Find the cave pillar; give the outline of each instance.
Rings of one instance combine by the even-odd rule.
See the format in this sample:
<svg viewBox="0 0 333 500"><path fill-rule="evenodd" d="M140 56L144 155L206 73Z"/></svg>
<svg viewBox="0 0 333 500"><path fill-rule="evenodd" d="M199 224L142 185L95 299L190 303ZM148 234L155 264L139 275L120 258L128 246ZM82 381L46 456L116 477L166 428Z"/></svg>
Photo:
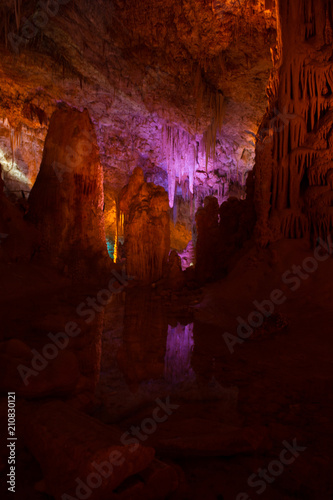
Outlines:
<svg viewBox="0 0 333 500"><path fill-rule="evenodd" d="M88 279L110 267L111 261L108 255L105 235L103 211L104 200L103 187L103 171L100 162L95 131L87 109L82 112L72 108L67 107L56 110L52 116L44 148L40 170L29 197L29 207L28 218L35 224L42 234L42 241L39 256L42 260L72 276L79 279Z"/></svg>
<svg viewBox="0 0 333 500"><path fill-rule="evenodd" d="M197 229L196 256L196 274L201 283L214 277L216 268L218 267L218 251L220 235L219 226L219 207L218 200L212 196L207 196L204 201L204 206L198 209L195 217Z"/></svg>
<svg viewBox="0 0 333 500"><path fill-rule="evenodd" d="M147 282L157 281L165 274L167 261L170 248L170 226L168 193L161 187L144 181L143 169L136 167L128 183L120 193L119 202L119 207L124 216L124 233L127 273L140 280Z"/></svg>
<svg viewBox="0 0 333 500"><path fill-rule="evenodd" d="M325 0L277 0L278 28L278 45L272 73L268 88L269 106L258 133L257 150L255 170L256 174L256 206L258 218L257 232L264 242L262 227L267 234L266 242L281 238L298 238L310 235L313 242L319 236L326 237L333 228L333 210L331 201L333 197L330 181L330 172L333 159L333 152L329 142L333 132L333 113L332 106L333 76L331 63L333 55L333 9L331 3Z"/></svg>

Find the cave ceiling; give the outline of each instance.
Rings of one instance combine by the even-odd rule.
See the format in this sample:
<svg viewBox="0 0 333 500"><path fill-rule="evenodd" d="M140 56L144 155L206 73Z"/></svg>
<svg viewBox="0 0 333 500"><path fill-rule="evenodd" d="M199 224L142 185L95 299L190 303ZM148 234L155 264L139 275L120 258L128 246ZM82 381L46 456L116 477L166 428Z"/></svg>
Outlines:
<svg viewBox="0 0 333 500"><path fill-rule="evenodd" d="M224 184L237 181L244 185L246 172L252 168L254 159L254 136L267 107L266 86L273 66L271 53L276 44L276 15L271 2L254 0L152 0L148 1L130 0L54 0L50 3L27 0L7 0L1 4L0 89L0 161L4 168L8 186L13 190L30 190L38 173L48 124L53 111L64 102L81 110L87 108L95 126L106 185L116 192L128 181L129 175L137 165L141 166L149 179L168 188L168 176L175 165L168 165L168 152L163 136L166 130L177 149L186 148L185 143L196 145L193 187L210 195L210 189L220 189ZM223 125L217 129L215 154L204 145L213 121L220 117L215 104L223 102ZM190 176L186 169L173 175L177 178ZM183 157L183 151L178 152L177 161Z"/></svg>

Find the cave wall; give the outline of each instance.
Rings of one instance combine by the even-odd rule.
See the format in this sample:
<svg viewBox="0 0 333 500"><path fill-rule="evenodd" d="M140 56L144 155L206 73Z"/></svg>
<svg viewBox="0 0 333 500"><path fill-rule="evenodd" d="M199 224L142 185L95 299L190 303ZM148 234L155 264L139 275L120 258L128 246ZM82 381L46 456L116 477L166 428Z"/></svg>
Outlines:
<svg viewBox="0 0 333 500"><path fill-rule="evenodd" d="M270 104L259 131L256 152L256 203L258 218L257 235L263 244L282 237L292 238L309 237L314 241L320 236L326 238L333 225L332 159L333 123L332 97L333 81L332 56L333 29L332 2L325 0L278 0L278 45L275 55L275 67L271 77L268 93L270 97Z"/></svg>

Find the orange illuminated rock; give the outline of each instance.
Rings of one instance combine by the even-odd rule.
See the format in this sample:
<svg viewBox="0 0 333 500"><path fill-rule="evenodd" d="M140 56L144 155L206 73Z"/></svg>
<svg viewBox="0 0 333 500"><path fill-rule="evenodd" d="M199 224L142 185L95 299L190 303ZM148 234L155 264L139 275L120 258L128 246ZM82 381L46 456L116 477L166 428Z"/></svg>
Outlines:
<svg viewBox="0 0 333 500"><path fill-rule="evenodd" d="M257 234L259 241L264 245L279 238L301 238L310 236L314 243L318 237L326 238L333 228L332 187L330 179L333 158L332 149L333 126L332 95L333 82L332 73L332 35L333 23L332 14L325 0L319 0L315 2L296 0L279 0L278 44L275 60L275 70L272 75L268 91L270 99L269 107L260 127L255 169L256 175L256 205L258 216Z"/></svg>
<svg viewBox="0 0 333 500"><path fill-rule="evenodd" d="M120 209L125 215L125 223L124 227L127 267L127 272L140 280L147 281L156 281L162 277L165 269L170 248L170 228L168 196L164 188L144 181L142 168L136 167L127 186L124 187L120 194Z"/></svg>
<svg viewBox="0 0 333 500"><path fill-rule="evenodd" d="M46 138L41 168L29 198L29 219L34 222L42 234L42 243L39 256L52 265L79 279L85 279L93 277L95 273L110 266L105 237L103 214L103 172L100 163L95 131L87 110L81 112L75 109L65 107L54 112Z"/></svg>

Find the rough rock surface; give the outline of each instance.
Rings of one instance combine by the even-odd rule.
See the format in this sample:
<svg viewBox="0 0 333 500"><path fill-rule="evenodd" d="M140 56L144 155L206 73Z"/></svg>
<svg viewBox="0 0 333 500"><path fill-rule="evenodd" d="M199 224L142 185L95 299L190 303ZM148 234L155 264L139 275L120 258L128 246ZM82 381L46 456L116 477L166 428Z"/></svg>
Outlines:
<svg viewBox="0 0 333 500"><path fill-rule="evenodd" d="M249 241L252 237L256 222L256 214L254 200L254 185L253 172L250 172L247 178L246 185L246 199L240 199L236 197L231 197L219 207L218 200L214 197L206 197L204 201L204 206L199 208L196 214L197 234L195 271L198 279L202 282L223 276L238 259L242 250L247 247Z"/></svg>
<svg viewBox="0 0 333 500"><path fill-rule="evenodd" d="M80 374L77 357L73 352L67 351L59 351L57 356L53 360L37 361L37 366L42 367L45 362L45 368L39 373L34 369L31 363L34 357L28 345L23 342L16 339L0 344L0 354L1 364L3 368L3 377L0 382L0 388L1 392L15 391L18 396L28 398L36 398L59 395L64 396L74 393L79 381Z"/></svg>
<svg viewBox="0 0 333 500"><path fill-rule="evenodd" d="M218 215L219 207L218 200L214 197L206 197L204 201L204 206L198 209L196 216L197 231L196 254L196 272L200 281L204 281L213 278L217 263L219 235L219 226Z"/></svg>
<svg viewBox="0 0 333 500"><path fill-rule="evenodd" d="M333 227L332 192L332 149L333 127L332 93L333 85L332 65L333 17L331 4L323 0L312 2L308 0L279 0L279 15L278 48L275 59L275 65L268 90L270 98L270 105L259 132L259 140L257 145L256 178L256 192L258 219L258 234L263 244L281 237L296 238L311 235L311 240L316 241L319 236L326 238ZM296 24L300 27L296 30L293 28Z"/></svg>
<svg viewBox="0 0 333 500"><path fill-rule="evenodd" d="M124 374L127 382L133 391L137 391L141 380L159 378L163 376L164 364L164 348L162 347L166 342L168 325L167 320L164 316L163 311L164 304L161 298L154 298L152 290L142 290L138 295L137 290L133 289L126 292L126 301L124 313L124 327L123 342L121 348L117 354L117 363ZM146 335L141 335L143 331Z"/></svg>
<svg viewBox="0 0 333 500"><path fill-rule="evenodd" d="M261 450L267 450L272 446L266 428L262 427L245 428L228 425L211 420L198 418L193 418L185 419L181 422L171 422L163 428L157 437L153 436L151 441L156 447L160 453L176 457L183 456L229 456Z"/></svg>
<svg viewBox="0 0 333 500"><path fill-rule="evenodd" d="M104 198L103 193L103 173L99 159L96 138L91 120L87 111L82 112L68 107L55 111L51 120L45 144L41 168L29 198L29 207L28 218L35 224L42 234L42 242L39 255L48 263L79 279L93 277L93 273L107 269L111 263L107 251L105 236L103 213Z"/></svg>
<svg viewBox="0 0 333 500"><path fill-rule="evenodd" d="M119 202L120 211L125 214L124 233L127 263L127 272L140 280L147 281L158 281L164 274L170 247L170 232L168 196L164 188L145 182L142 169L137 167L134 171L127 186L121 191Z"/></svg>
<svg viewBox="0 0 333 500"><path fill-rule="evenodd" d="M185 282L185 276L182 270L182 262L180 257L174 249L170 253L168 261L168 288L175 290L180 290L184 286Z"/></svg>
<svg viewBox="0 0 333 500"><path fill-rule="evenodd" d="M40 241L40 234L33 225L26 222L23 217L25 208L16 205L13 201L8 198L4 189L5 185L2 179L2 168L0 163L0 260L4 262L29 262Z"/></svg>
<svg viewBox="0 0 333 500"><path fill-rule="evenodd" d="M15 12L15 2L2 2L1 31L2 36L0 78L1 98L0 155L6 166L6 179L12 191L30 190L38 173L48 123L58 102L62 101L82 109L87 107L95 125L107 190L119 192L136 165L144 165L145 173L167 173L166 156L161 140L164 127L169 127L177 134L183 133L199 142L210 127L214 114L213 98L218 93L225 96L226 108L222 132L218 132L216 144L216 160L209 159L208 171L205 175L205 157L198 155L193 189L213 195L219 190L221 197L227 195L230 180L244 184L246 172L252 169L254 158L253 138L266 106L265 89L272 64L269 48L275 46L276 22L275 9L265 10L264 0L214 2L187 0L181 4L175 0L143 2L98 0L94 2L72 0L63 5L53 14L47 11L48 20L42 28L27 29L24 19L32 19L40 9L33 0L25 0Z"/></svg>
<svg viewBox="0 0 333 500"><path fill-rule="evenodd" d="M139 445L135 447L129 445L123 446L120 441L121 433L117 428L104 425L90 417L73 409L68 405L59 401L54 401L44 404L28 404L22 405L26 420L26 430L23 437L26 444L41 465L44 474L45 490L57 500L63 499L64 494L77 496L77 491L81 491L82 483L87 484L88 476L93 473L90 499L103 500L111 497L113 491L122 484L125 479L147 468L152 461L155 453L153 449ZM95 464L99 467L107 461L112 468L112 473L97 473ZM100 484L96 487L99 480Z"/></svg>

